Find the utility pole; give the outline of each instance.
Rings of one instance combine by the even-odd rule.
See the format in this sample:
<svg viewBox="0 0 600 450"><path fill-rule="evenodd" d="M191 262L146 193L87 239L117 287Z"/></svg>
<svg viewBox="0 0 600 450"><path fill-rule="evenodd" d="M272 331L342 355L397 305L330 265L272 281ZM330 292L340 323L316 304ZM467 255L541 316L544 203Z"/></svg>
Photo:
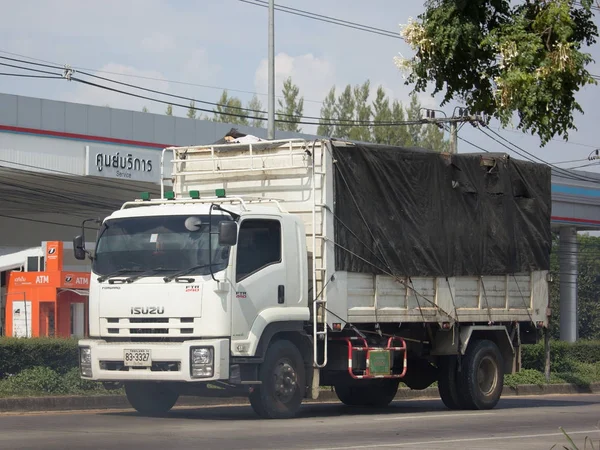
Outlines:
<svg viewBox="0 0 600 450"><path fill-rule="evenodd" d="M274 116L275 110L275 77L274 32L274 0L269 0L269 15L268 48L268 120L267 139L272 140L275 138Z"/></svg>
<svg viewBox="0 0 600 450"><path fill-rule="evenodd" d="M456 154L457 152L457 122L451 122L450 125L450 153L452 154Z"/></svg>
<svg viewBox="0 0 600 450"><path fill-rule="evenodd" d="M446 129L443 124L448 123L450 130L450 147L449 154L457 154L458 132L458 123L464 123L469 122L472 124L482 121L482 117L478 115L469 115L466 108L454 108L459 110L458 116L453 113L453 116L449 118L447 116L443 111L426 108L421 108L426 110L426 114L425 123L434 124L443 129ZM436 118L436 112L443 114L445 118Z"/></svg>

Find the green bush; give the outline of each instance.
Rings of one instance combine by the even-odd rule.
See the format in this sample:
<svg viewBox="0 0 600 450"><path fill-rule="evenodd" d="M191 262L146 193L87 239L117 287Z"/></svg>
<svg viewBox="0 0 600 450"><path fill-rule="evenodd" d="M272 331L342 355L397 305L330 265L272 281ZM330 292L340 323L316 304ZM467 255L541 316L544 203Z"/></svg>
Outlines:
<svg viewBox="0 0 600 450"><path fill-rule="evenodd" d="M21 396L69 395L85 395L93 394L97 395L106 394L117 394L122 393L122 390L114 391L108 391L99 383L81 379L79 375L79 371L76 367L62 375L51 369L46 367L34 367L23 370L19 374L12 376L0 381L0 397Z"/></svg>
<svg viewBox="0 0 600 450"><path fill-rule="evenodd" d="M0 338L0 379L21 373L22 371L36 367L45 367L51 369L61 375L65 374L73 368L78 366L78 359L77 340L73 339L53 338Z"/></svg>
<svg viewBox="0 0 600 450"><path fill-rule="evenodd" d="M600 362L600 341L579 341L574 343L570 343L559 341L550 341L551 371L557 373L566 373L575 372L577 363L581 363L594 364ZM545 363L544 344L539 343L532 345L524 345L522 348L522 365L523 369L531 369L543 372Z"/></svg>
<svg viewBox="0 0 600 450"><path fill-rule="evenodd" d="M583 363L595 364L600 362L600 341L595 341L582 340L570 345L569 353L572 358L576 361Z"/></svg>
<svg viewBox="0 0 600 450"><path fill-rule="evenodd" d="M557 373L557 376L564 380L565 382L575 384L579 386L589 386L591 383L600 381L600 363L593 363L575 362L575 370L563 373Z"/></svg>

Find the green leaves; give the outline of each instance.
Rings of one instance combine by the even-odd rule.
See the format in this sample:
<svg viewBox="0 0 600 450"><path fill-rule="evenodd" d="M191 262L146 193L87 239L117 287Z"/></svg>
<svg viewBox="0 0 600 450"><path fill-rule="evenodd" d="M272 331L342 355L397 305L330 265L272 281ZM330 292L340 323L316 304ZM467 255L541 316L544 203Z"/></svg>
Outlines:
<svg viewBox="0 0 600 450"><path fill-rule="evenodd" d="M585 68L592 60L590 55L581 51L582 46L594 44L599 32L592 19L591 0L586 0L576 4L569 0L530 1L511 7L507 0L431 0L426 3L426 10L418 22L410 21L403 31L403 37L416 52L412 59L396 58L396 65L408 73L406 84L413 84L416 92L425 91L430 83L434 85L433 94L444 93L442 105L454 99L461 101L472 111L486 114L496 118L506 127L517 114L518 129L539 135L543 146L556 135L568 138L569 130L575 129L574 112L584 113L574 96L584 85L597 83Z"/></svg>
<svg viewBox="0 0 600 450"><path fill-rule="evenodd" d="M277 129L286 131L297 132L301 132L298 122L302 119L304 102L303 97L299 97L299 87L292 83L291 77L288 77L284 82L282 91L283 101L278 99L279 108L276 112L279 120L287 122L280 122L276 124Z"/></svg>

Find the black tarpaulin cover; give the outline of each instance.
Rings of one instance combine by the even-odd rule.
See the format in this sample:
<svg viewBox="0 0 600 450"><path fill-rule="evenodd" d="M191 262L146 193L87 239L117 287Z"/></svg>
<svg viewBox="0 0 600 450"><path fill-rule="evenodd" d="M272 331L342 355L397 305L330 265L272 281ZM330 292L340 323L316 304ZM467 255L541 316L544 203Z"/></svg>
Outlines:
<svg viewBox="0 0 600 450"><path fill-rule="evenodd" d="M546 165L511 159L506 154L441 154L420 149L356 144L350 145L330 140L334 158L336 270L366 273L387 273L399 276L476 276L508 274L549 269L551 241L551 169Z"/></svg>

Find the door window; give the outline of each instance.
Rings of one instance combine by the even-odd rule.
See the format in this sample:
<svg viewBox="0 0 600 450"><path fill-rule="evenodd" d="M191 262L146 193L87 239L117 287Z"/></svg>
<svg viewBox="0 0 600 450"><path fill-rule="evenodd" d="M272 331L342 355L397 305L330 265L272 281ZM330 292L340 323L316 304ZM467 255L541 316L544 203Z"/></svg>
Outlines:
<svg viewBox="0 0 600 450"><path fill-rule="evenodd" d="M254 219L249 219L242 222L239 233L238 239L237 258L236 264L237 270L236 279L237 283L252 274L268 266L281 262L281 226L280 222L276 220Z"/></svg>

